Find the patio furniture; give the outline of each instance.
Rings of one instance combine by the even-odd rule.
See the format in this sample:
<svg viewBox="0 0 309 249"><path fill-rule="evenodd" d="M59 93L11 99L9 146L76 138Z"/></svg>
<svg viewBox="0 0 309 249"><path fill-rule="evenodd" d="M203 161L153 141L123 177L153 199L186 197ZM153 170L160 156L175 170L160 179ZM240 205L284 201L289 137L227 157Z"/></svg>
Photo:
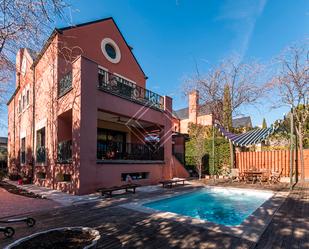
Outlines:
<svg viewBox="0 0 309 249"><path fill-rule="evenodd" d="M276 171L272 171L270 178L270 182L274 184L279 183L280 183L281 176L283 171L283 167L280 171L281 172Z"/></svg>
<svg viewBox="0 0 309 249"><path fill-rule="evenodd" d="M34 226L36 222L35 219L34 219L30 217L22 217L24 218L19 218L4 220L0 220L0 223L10 224L11 223L18 223L25 222L29 228ZM4 236L8 238L12 237L15 233L15 229L7 226L3 227L0 226L0 232L3 232Z"/></svg>
<svg viewBox="0 0 309 249"><path fill-rule="evenodd" d="M257 181L261 184L262 184L261 179L261 177L263 173L261 171L257 171L249 170L248 171L244 171L244 176L246 184L247 183L251 181L252 183L253 184L257 182Z"/></svg>
<svg viewBox="0 0 309 249"><path fill-rule="evenodd" d="M36 222L35 219L34 219L30 217L21 217L23 218L19 218L4 220L0 220L0 223L7 223L5 224L12 223L19 223L24 222L26 223L28 227L32 227L34 226Z"/></svg>
<svg viewBox="0 0 309 249"><path fill-rule="evenodd" d="M1 227L0 225L0 232L4 232L3 233L6 238L11 238L15 233L15 232L14 228L10 227Z"/></svg>
<svg viewBox="0 0 309 249"><path fill-rule="evenodd" d="M230 174L229 173L229 178L231 182L240 182L243 178L242 174L239 171L239 169L233 168L232 167Z"/></svg>
<svg viewBox="0 0 309 249"><path fill-rule="evenodd" d="M115 191L121 190L125 190L126 193L131 192L131 193L135 193L136 192L136 188L140 187L142 185L136 184L127 184L120 186L116 186L109 188L101 188L97 189L97 192L100 192L102 196L107 196L112 197L112 193Z"/></svg>
<svg viewBox="0 0 309 249"><path fill-rule="evenodd" d="M185 179L172 179L170 180L161 181L158 183L162 184L163 189L164 188L167 187L172 188L174 184L174 186L178 185L178 183L182 183L183 186L185 182Z"/></svg>
<svg viewBox="0 0 309 249"><path fill-rule="evenodd" d="M260 181L261 183L265 183L270 185L271 184L271 180L270 171L266 169L263 169L261 170L262 174L260 177Z"/></svg>

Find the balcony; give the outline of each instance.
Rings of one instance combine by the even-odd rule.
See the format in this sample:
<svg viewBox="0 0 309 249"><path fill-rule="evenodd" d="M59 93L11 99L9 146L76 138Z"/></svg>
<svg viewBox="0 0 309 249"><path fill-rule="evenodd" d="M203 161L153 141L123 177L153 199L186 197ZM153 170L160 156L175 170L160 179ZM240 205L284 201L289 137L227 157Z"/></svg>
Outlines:
<svg viewBox="0 0 309 249"><path fill-rule="evenodd" d="M58 147L57 162L63 164L68 164L72 163L72 141L70 140L66 141L63 141L59 143L58 142Z"/></svg>
<svg viewBox="0 0 309 249"><path fill-rule="evenodd" d="M46 151L44 146L40 147L38 147L36 153L36 162L39 163L45 163L46 161Z"/></svg>
<svg viewBox="0 0 309 249"><path fill-rule="evenodd" d="M97 147L97 158L100 162L101 160L105 161L122 160L133 161L164 161L164 148L163 146L148 144L127 143L119 142L98 142Z"/></svg>
<svg viewBox="0 0 309 249"><path fill-rule="evenodd" d="M72 73L70 70L70 72L63 76L59 82L58 87L58 97L60 97L64 95L72 89Z"/></svg>
<svg viewBox="0 0 309 249"><path fill-rule="evenodd" d="M156 109L160 110L164 110L164 98L161 96L151 91L141 87L132 82L113 74L106 71L102 69L99 69L98 76L98 89L108 92L137 103Z"/></svg>

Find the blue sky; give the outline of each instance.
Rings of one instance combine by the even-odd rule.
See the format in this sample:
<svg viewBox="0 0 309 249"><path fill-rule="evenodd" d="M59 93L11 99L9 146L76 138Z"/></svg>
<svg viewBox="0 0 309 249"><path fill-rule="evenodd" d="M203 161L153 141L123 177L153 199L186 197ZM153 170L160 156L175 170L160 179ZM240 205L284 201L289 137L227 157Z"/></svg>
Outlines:
<svg viewBox="0 0 309 249"><path fill-rule="evenodd" d="M195 73L196 63L201 71L206 70L211 65L217 63L225 57L238 52L243 60L253 58L265 63L277 56L285 47L294 42L298 42L309 38L309 0L194 0L130 0L126 1L120 0L72 0L72 9L69 14L72 24L76 24L110 16L114 18L128 43L133 47L133 51L148 77L147 88L161 94L173 97L174 110L187 106L187 100L182 91L182 86L186 78ZM269 124L277 118L281 118L286 109L270 110L270 107L265 100L263 106L243 108L243 114L249 114L252 118L254 125L260 125L264 116ZM57 27L68 26L63 21L56 22ZM5 135L6 131L2 128L0 135Z"/></svg>

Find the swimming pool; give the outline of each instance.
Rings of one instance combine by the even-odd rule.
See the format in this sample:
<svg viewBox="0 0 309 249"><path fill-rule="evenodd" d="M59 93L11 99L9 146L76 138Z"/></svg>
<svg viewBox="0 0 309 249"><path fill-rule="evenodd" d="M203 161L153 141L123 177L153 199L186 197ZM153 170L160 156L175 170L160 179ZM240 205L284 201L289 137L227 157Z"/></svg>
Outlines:
<svg viewBox="0 0 309 249"><path fill-rule="evenodd" d="M226 188L203 188L203 189L188 193L143 204L144 207L166 212L176 213L177 214L208 221L227 226L234 226L239 225L260 206L273 195L271 192L265 192L250 190L245 190Z"/></svg>

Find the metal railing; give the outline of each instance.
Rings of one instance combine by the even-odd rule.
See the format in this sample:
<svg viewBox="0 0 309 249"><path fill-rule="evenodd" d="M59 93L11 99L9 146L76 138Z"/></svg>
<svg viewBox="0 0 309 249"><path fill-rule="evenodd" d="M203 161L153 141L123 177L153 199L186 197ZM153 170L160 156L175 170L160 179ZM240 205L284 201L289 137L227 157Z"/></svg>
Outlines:
<svg viewBox="0 0 309 249"><path fill-rule="evenodd" d="M106 71L102 69L99 69L98 74L98 88L112 93L131 100L132 101L137 102L141 104L159 109L164 111L164 98L158 94L146 89L139 86L134 83L127 80L119 76Z"/></svg>
<svg viewBox="0 0 309 249"><path fill-rule="evenodd" d="M59 82L58 87L58 96L60 97L70 90L72 87L72 71L70 71L70 72L63 76Z"/></svg>
<svg viewBox="0 0 309 249"><path fill-rule="evenodd" d="M46 150L44 146L40 147L38 147L36 153L36 162L39 163L45 163L46 161Z"/></svg>
<svg viewBox="0 0 309 249"><path fill-rule="evenodd" d="M71 163L72 161L72 141L70 140L66 140L68 141L63 141L59 143L58 144L57 162L60 163Z"/></svg>
<svg viewBox="0 0 309 249"><path fill-rule="evenodd" d="M153 160L157 160L164 161L164 148L163 146L148 144L127 143L119 142L97 142L97 159L100 160Z"/></svg>

